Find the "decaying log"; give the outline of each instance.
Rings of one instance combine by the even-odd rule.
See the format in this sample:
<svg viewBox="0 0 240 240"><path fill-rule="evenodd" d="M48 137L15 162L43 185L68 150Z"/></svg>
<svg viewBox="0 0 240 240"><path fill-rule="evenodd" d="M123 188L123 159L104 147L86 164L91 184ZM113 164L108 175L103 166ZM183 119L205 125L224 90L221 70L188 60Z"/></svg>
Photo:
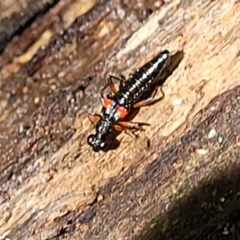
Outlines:
<svg viewBox="0 0 240 240"><path fill-rule="evenodd" d="M70 0L50 1L20 1L10 7L11 0L0 2L0 40L2 53L0 57L1 76L0 89L0 151L1 155L0 176L0 239L189 239L240 239L240 200L239 196L240 176L240 152L239 145L240 123L240 43L239 39L240 25L240 1L211 0L191 1L105 1L74 1ZM107 74L123 75L127 76L166 47L171 53L172 65L168 66L162 89L165 96L163 100L149 107L142 108L133 121L150 123L136 140L123 132L116 137L117 146L105 152L94 153L86 142L87 136L94 130L86 117L88 113L99 113L101 109L99 90L105 83ZM32 12L25 8L32 5Z"/></svg>

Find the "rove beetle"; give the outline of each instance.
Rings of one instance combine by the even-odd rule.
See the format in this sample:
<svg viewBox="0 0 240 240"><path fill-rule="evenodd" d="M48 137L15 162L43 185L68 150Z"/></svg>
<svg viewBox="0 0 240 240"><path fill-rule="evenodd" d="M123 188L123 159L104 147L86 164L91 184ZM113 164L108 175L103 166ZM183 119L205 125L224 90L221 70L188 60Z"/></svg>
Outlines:
<svg viewBox="0 0 240 240"><path fill-rule="evenodd" d="M142 129L142 124L123 120L134 108L139 108L143 106L149 105L155 102L154 96L156 95L158 89L155 89L151 97L144 100L140 100L143 94L150 89L156 80L157 76L159 76L164 68L169 57L169 50L165 50L160 52L157 56L138 69L132 74L130 75L128 80L126 80L123 75L119 78L111 75L109 75L107 79L107 83L101 91L101 99L103 107L103 112L102 116L98 114L91 115L90 113L88 116L89 120L96 125L96 133L89 135L87 140L88 144L92 147L93 151L97 152L105 149L107 145L106 140L106 136L114 129L118 131L122 131L127 129L138 130ZM109 95L105 98L103 94L104 90L109 86L113 95ZM120 83L118 91L116 89L114 85L113 80L119 81Z"/></svg>

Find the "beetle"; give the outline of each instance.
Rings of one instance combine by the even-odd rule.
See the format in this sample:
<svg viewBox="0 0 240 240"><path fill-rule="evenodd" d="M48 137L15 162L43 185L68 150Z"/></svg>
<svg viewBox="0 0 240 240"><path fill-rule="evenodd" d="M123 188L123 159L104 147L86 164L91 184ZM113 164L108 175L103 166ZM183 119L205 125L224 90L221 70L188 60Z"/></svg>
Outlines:
<svg viewBox="0 0 240 240"><path fill-rule="evenodd" d="M106 136L114 129L118 131L122 131L126 129L140 130L142 127L141 123L132 122L128 121L124 121L125 117L134 109L149 105L157 101L154 98L157 92L157 89L154 90L152 96L146 99L140 100L144 93L150 89L156 81L157 77L161 74L166 64L170 54L168 50L164 50L155 57L130 75L127 81L124 76L118 77L112 76L114 75L109 75L107 79L107 84L102 88L101 92L101 99L103 107L102 115L96 114L93 115L89 114L88 117L90 121L96 125L96 133L88 136L87 141L94 151L98 152L105 149L107 145L106 140ZM104 90L109 87L112 94L104 98ZM116 80L120 82L119 89L117 90L112 80Z"/></svg>

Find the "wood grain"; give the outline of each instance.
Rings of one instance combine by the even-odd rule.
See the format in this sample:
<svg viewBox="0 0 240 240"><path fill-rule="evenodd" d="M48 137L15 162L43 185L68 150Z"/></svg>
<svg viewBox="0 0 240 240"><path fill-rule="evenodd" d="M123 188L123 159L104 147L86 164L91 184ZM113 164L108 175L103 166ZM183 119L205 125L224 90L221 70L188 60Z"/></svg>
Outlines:
<svg viewBox="0 0 240 240"><path fill-rule="evenodd" d="M37 32L38 25L25 27L24 34L34 31L31 46L46 46L39 48L27 47L20 42L26 38L21 36L17 42L9 42L1 56L0 113L0 151L1 155L0 198L0 239L94 239L237 239L239 235L239 169L240 63L239 59L240 45L239 37L240 27L240 2L223 0L215 1L170 1L162 5L158 1L152 1L153 6L161 5L152 9L152 13L144 22L138 21L150 4L144 1L141 8L133 8L129 1L101 1L95 2L79 1L78 6L70 1L61 1L51 9L53 16L48 12L40 18L47 24ZM87 118L87 113L99 113L101 108L99 90L110 73L128 75L166 47L173 57L182 51L182 57L163 84L164 100L141 110L133 120L150 123L136 140L123 133L118 136L119 146L106 152L94 153L86 143L86 136L94 131ZM22 46L21 54L7 51L8 47ZM53 20L61 16L63 20L53 27ZM67 23L68 16L73 22Z"/></svg>

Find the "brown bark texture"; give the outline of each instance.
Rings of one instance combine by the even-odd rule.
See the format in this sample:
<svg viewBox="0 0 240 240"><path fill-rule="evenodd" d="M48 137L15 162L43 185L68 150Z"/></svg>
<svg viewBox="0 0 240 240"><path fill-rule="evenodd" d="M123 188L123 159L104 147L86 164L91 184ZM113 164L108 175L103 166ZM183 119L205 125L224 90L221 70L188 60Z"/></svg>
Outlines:
<svg viewBox="0 0 240 240"><path fill-rule="evenodd" d="M151 0L108 0L77 0L1 0L0 5L0 232L0 239L38 240L49 239L117 239L121 240L136 239L142 240L155 239L197 240L204 239L240 239L240 59L240 2L236 0L163 1ZM95 131L86 114L101 113L100 89L106 84L106 79L109 74L118 76L122 74L127 77L135 70L151 59L164 49L171 52L170 63L166 68L160 81L164 98L151 106L141 108L132 121L148 123L136 138L122 132L112 137L112 145L106 151L95 153L86 142L87 136ZM156 97L162 97L159 90Z"/></svg>

